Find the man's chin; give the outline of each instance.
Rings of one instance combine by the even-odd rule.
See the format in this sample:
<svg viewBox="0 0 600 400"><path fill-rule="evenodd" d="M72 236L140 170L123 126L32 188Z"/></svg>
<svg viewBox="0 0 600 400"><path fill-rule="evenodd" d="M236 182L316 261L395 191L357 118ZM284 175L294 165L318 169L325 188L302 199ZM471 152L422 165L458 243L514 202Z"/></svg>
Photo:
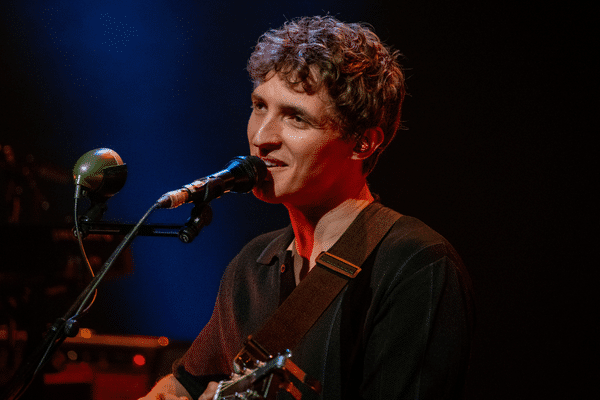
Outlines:
<svg viewBox="0 0 600 400"><path fill-rule="evenodd" d="M260 200L267 203L275 204L280 203L276 197L273 190L272 186L265 185L261 185L261 187L255 187L252 191L255 197Z"/></svg>

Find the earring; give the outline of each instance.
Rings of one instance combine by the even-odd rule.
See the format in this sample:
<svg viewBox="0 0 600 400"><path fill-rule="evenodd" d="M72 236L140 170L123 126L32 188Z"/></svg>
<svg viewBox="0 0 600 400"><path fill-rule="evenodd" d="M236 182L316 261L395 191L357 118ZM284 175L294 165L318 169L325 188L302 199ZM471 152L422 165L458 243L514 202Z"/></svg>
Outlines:
<svg viewBox="0 0 600 400"><path fill-rule="evenodd" d="M368 142L364 139L362 139L357 145L355 148L356 151L362 153L363 153L369 150L370 147ZM360 143L360 147L359 145Z"/></svg>

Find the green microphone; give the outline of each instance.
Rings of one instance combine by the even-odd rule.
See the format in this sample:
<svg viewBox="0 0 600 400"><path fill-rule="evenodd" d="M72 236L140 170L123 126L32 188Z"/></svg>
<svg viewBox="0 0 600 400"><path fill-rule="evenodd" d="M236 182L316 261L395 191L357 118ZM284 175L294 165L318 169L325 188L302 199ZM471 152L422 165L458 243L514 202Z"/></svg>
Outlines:
<svg viewBox="0 0 600 400"><path fill-rule="evenodd" d="M79 158L74 167L73 174L76 187L75 197L79 198L83 195L88 197L93 201L103 202L121 190L125 183L127 176L127 168L118 154L113 150L106 148L100 148L89 151Z"/></svg>

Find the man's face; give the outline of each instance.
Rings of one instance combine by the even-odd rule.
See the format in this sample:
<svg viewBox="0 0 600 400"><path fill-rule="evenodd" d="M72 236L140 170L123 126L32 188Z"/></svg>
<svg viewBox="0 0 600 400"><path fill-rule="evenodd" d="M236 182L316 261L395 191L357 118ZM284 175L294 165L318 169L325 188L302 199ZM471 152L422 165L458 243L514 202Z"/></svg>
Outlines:
<svg viewBox="0 0 600 400"><path fill-rule="evenodd" d="M253 110L248 123L248 137L251 154L259 157L265 161L268 167L268 176L263 184L253 190L258 199L272 203L292 204L296 207L326 205L331 202L336 202L340 196L345 196L348 192L346 177L356 170L356 162L350 159L353 153L353 142L342 139L340 133L332 127L328 117L330 112L329 96L322 90L312 95L300 90L301 86L292 88L278 75L273 74L253 91L251 98Z"/></svg>

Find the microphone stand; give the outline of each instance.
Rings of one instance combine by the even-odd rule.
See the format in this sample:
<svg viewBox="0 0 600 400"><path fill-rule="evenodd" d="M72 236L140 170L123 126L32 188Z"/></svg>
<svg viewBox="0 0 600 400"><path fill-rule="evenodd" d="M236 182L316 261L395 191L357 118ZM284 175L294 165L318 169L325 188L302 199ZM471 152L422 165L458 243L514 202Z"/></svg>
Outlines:
<svg viewBox="0 0 600 400"><path fill-rule="evenodd" d="M88 302L116 259L138 234L143 224L149 217L151 213L161 206L156 202L146 213L139 222L130 229L122 241L90 283L63 317L58 318L46 334L44 340L34 351L27 360L23 362L7 386L8 390L3 395L2 400L15 400L21 397L52 355L67 337L73 337L77 335L79 328L78 317L82 307Z"/></svg>
<svg viewBox="0 0 600 400"><path fill-rule="evenodd" d="M96 222L80 221L81 232L84 236L91 234L125 235L133 229L136 225L132 224L105 222L98 221ZM136 236L178 237L178 231L181 227L181 225L158 224L152 225L144 225L140 226Z"/></svg>
<svg viewBox="0 0 600 400"><path fill-rule="evenodd" d="M141 225L138 229L137 236L177 237L184 243L191 243L198 234L202 228L208 225L212 222L212 210L208 202L195 202L189 219L183 226L167 224ZM81 234L85 237L89 234L125 235L133 229L135 225L128 224L97 221L83 217L79 222Z"/></svg>
<svg viewBox="0 0 600 400"><path fill-rule="evenodd" d="M79 229L79 233L83 239L91 234L125 235L132 230L135 225L118 223L104 222L100 221L107 209L106 198L90 196L91 204L87 212L78 218L79 224L75 224L73 232L76 237L78 236L74 229ZM177 236L177 234L169 230L180 228L179 226L167 225L142 225L137 234L139 236ZM76 194L76 201L79 197L79 191ZM78 187L78 191L81 189Z"/></svg>

